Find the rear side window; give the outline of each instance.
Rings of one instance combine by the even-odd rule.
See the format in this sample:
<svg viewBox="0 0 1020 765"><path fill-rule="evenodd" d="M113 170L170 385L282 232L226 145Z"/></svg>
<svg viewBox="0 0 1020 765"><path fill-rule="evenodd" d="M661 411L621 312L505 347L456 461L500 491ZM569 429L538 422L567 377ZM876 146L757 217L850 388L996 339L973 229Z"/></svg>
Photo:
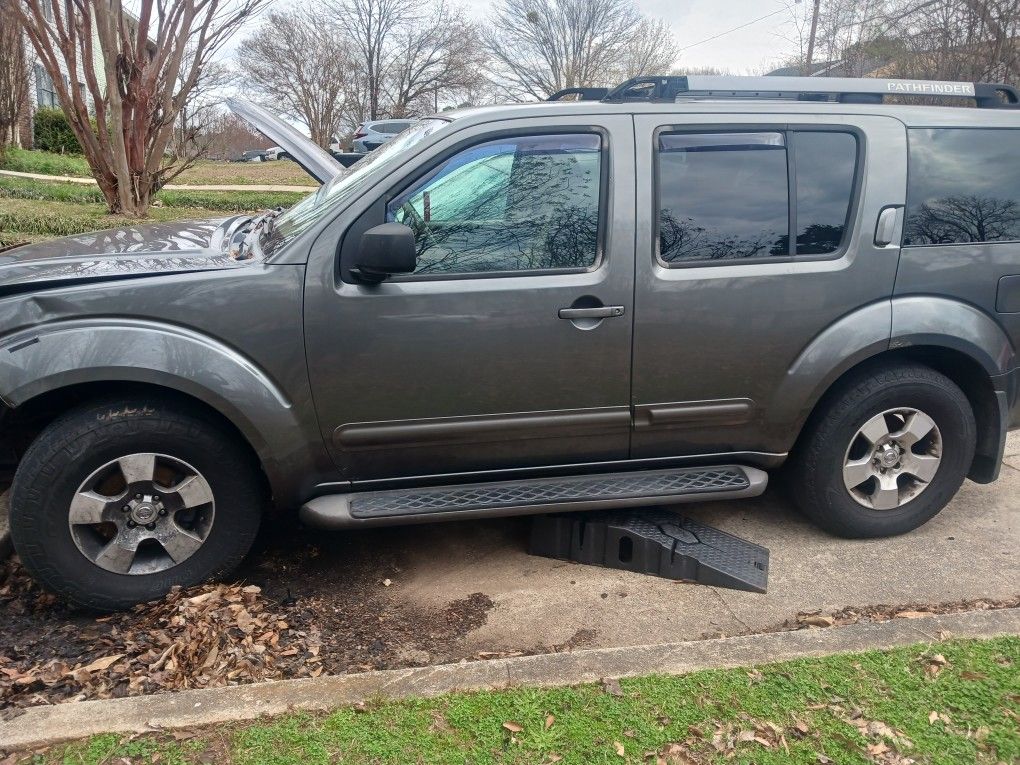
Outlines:
<svg viewBox="0 0 1020 765"><path fill-rule="evenodd" d="M857 140L851 133L827 131L767 131L759 132L702 134L670 133L660 134L657 175L659 208L659 260L669 267L704 261L739 261L776 257L826 255L840 250L846 231L857 162ZM797 232L793 242L789 232Z"/></svg>
<svg viewBox="0 0 1020 765"><path fill-rule="evenodd" d="M907 208L904 233L904 245L939 245L1020 240L1020 129L954 129L911 129L909 135L909 162Z"/></svg>

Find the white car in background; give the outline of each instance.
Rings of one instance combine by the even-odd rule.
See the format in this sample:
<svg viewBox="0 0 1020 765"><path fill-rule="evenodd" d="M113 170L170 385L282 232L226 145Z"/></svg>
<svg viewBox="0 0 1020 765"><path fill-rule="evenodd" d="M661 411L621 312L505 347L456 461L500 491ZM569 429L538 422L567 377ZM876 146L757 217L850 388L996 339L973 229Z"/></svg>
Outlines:
<svg viewBox="0 0 1020 765"><path fill-rule="evenodd" d="M360 124L352 138L354 152L368 153L390 140L396 135L402 132L417 121L413 119L388 119L390 120L367 121Z"/></svg>
<svg viewBox="0 0 1020 765"><path fill-rule="evenodd" d="M265 151L265 160L269 161L285 159L290 159L290 156L284 148L278 146L274 146Z"/></svg>

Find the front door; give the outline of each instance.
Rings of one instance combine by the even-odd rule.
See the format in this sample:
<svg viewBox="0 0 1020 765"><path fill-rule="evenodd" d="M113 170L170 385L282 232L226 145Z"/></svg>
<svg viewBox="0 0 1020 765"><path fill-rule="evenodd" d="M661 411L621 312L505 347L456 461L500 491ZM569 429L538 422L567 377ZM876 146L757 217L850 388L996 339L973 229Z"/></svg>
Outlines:
<svg viewBox="0 0 1020 765"><path fill-rule="evenodd" d="M332 239L314 249L330 255L310 260L306 297L308 360L316 409L334 459L347 480L410 478L627 458L630 433L630 365L633 286L633 130L629 116L594 120L515 120L511 132L481 125L454 131L362 203L363 210ZM413 229L419 253L415 273L368 286L350 275L359 231L387 221L405 224ZM340 251L341 268L335 271L335 252Z"/></svg>
<svg viewBox="0 0 1020 765"><path fill-rule="evenodd" d="M815 338L858 309L874 306L875 326L854 325L847 331L888 336L889 306L897 265L898 245L875 245L876 226L884 208L903 204L906 184L906 134L901 122L883 117L790 113L770 120L759 115L684 115L683 125L671 114L636 116L638 171L638 212L633 403L635 422L632 455L637 458L755 452L761 460L777 460L792 447L808 396L787 395L784 381Z"/></svg>

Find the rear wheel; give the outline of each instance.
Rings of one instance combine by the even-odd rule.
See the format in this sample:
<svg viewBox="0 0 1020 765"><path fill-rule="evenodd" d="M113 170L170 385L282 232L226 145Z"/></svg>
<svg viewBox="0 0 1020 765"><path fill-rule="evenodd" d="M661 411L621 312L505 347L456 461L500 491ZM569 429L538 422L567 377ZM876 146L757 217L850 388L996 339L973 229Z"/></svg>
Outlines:
<svg viewBox="0 0 1020 765"><path fill-rule="evenodd" d="M830 396L808 426L793 459L790 487L799 509L825 529L845 537L879 537L904 533L922 525L945 507L961 486L972 462L976 440L976 427L973 412L965 394L947 377L927 367L913 364L900 364L856 375Z"/></svg>
<svg viewBox="0 0 1020 765"><path fill-rule="evenodd" d="M33 442L15 474L10 509L12 541L27 570L47 588L79 605L102 610L117 609L157 598L176 585L186 586L226 575L240 562L257 534L264 501L259 472L252 456L228 430L183 407L154 398L112 401L87 405L58 418Z"/></svg>

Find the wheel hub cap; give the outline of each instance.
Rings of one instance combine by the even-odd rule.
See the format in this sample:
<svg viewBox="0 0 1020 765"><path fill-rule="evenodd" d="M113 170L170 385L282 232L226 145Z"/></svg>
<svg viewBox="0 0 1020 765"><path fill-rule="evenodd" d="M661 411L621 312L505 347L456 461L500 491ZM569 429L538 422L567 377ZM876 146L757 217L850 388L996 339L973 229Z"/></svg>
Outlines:
<svg viewBox="0 0 1020 765"><path fill-rule="evenodd" d="M212 527L215 509L211 487L197 470L179 459L155 453L136 453L106 463L85 479L72 499L69 511L69 528L76 546L91 562L108 571L132 575L157 573L178 565L196 553L206 540Z"/></svg>
<svg viewBox="0 0 1020 765"><path fill-rule="evenodd" d="M846 489L858 503L875 510L893 510L912 500L925 490L937 473L942 457L942 437L934 421L924 413L914 408L900 408L886 411L871 418L860 428L848 447L844 461L843 476Z"/></svg>

